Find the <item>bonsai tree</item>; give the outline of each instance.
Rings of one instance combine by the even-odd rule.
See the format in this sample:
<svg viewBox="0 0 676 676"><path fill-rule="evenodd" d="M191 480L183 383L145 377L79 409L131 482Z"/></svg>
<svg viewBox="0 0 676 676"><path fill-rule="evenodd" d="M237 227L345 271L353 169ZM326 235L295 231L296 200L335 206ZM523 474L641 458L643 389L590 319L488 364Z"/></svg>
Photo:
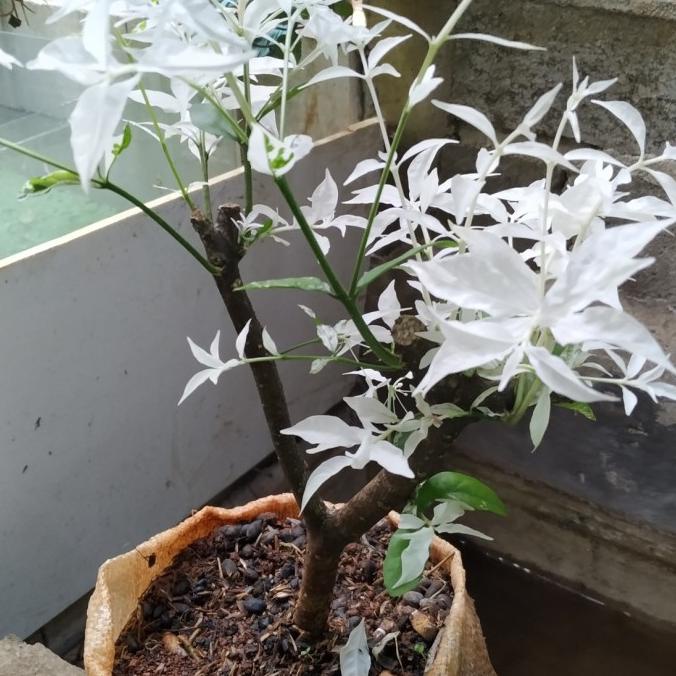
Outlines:
<svg viewBox="0 0 676 676"><path fill-rule="evenodd" d="M480 419L513 425L529 415L532 441L537 447L546 431L552 403L588 413L593 402L621 400L630 415L639 394L676 399L676 388L660 379L675 368L646 328L623 311L617 288L652 262L640 250L676 221L676 184L658 165L676 159L676 148L668 145L658 158L645 154L646 128L639 112L627 102L594 99L607 91L615 81L590 82L573 64L572 89L565 99L560 83L525 109L517 129L500 139L488 116L474 108L431 98L442 82L433 64L448 40L488 41L509 49L537 49L530 45L484 34L455 33L472 0L462 0L436 35L429 35L407 18L378 7L364 7L331 0L174 0L127 2L72 0L55 11L53 21L77 10L84 15L80 32L49 42L26 68L59 72L85 86L70 117L73 168L1 139L2 145L44 162L54 170L26 182L26 196L78 183L84 191L109 190L127 199L167 232L212 276L239 337L221 359L218 333L208 351L187 339L200 368L187 384L181 402L208 381L217 386L232 368L248 365L254 378L277 458L302 509L308 534L301 593L294 613L297 626L315 634L325 626L341 552L393 509L404 512L385 559L384 584L397 596L419 583L434 533L478 533L455 522L470 508L505 512L499 498L480 482L443 466L451 444L464 428ZM339 78L357 78L370 98L382 135L382 153L362 157L344 184L371 179L340 207L340 191L331 169L302 196L292 190L286 177L314 148L311 137L289 133L288 103L318 83ZM113 179L118 158L132 142L132 125L122 123L128 100L144 103L148 119L135 125L158 141L204 248L201 253L169 223ZM307 360L312 374L335 362L360 383L359 394L344 399L359 421L356 425L321 412L298 422L290 418L277 363ZM308 341L280 348L258 319L249 293L277 293L298 288L332 296L344 308L344 318L332 326L306 306ZM439 152L456 141L432 136L405 150L400 145L413 109L431 104L478 130L486 138L472 172L445 179L434 166ZM277 246L288 231L299 231L318 265L317 276L266 280L242 280L239 261L257 246ZM399 75L387 58L414 33L426 40L427 52L403 104L395 131L390 135L378 97L377 79ZM582 146L578 110L583 105L600 106L626 126L637 142L637 159L630 165L603 151ZM224 142L239 144L247 194L242 204L213 205L208 181L210 162ZM320 490L331 477L374 462L381 470L340 508L321 500ZM532 157L541 164L543 179L496 192L492 185L505 156ZM358 234L351 278L341 280L326 256L333 237L348 230ZM205 178L196 192L184 181L166 140L175 136L188 145ZM257 201L252 178L255 171L272 178L289 209L281 213ZM366 313L359 300L371 284L397 267L407 278L406 299L391 281ZM563 111L552 143L538 141L537 126L564 99ZM636 174L649 174L661 188L658 196L632 198L629 191ZM306 454L321 454L330 449L342 449L309 471ZM571 178L559 193L553 189L554 171L563 168ZM370 254L394 249L387 261L369 269ZM560 145L568 129L579 146L564 154ZM15 58L0 50L0 66L20 66ZM307 67L322 59L323 67L310 78Z"/></svg>

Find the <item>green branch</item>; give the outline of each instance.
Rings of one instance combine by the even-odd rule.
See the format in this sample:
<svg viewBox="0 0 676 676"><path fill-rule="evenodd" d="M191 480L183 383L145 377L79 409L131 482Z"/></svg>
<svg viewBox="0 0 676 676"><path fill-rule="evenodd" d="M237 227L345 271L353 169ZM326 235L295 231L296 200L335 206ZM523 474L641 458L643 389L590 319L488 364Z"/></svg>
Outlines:
<svg viewBox="0 0 676 676"><path fill-rule="evenodd" d="M210 274L220 274L220 268L214 266L193 246L158 214L139 199L122 188L106 179L92 179L91 184L100 189L106 189L118 195L138 208L152 219L201 264ZM7 148L32 159L42 162L52 167L66 171L80 179L79 173L75 169L50 158L0 137L0 146Z"/></svg>
<svg viewBox="0 0 676 676"><path fill-rule="evenodd" d="M411 111L404 111L401 116L381 175L374 199L371 205L367 219L367 223L361 239L353 272L349 293L350 297L354 297L358 290L359 281L362 271L365 254L373 224L378 213L380 202L392 165L396 151L400 142Z"/></svg>
<svg viewBox="0 0 676 676"><path fill-rule="evenodd" d="M139 91L141 92L147 110L154 128L163 153L170 169L175 179L182 196L189 208L194 211L196 206L189 193L174 161L169 150L164 132L160 125L157 117L147 95L145 87L139 82Z"/></svg>
<svg viewBox="0 0 676 676"><path fill-rule="evenodd" d="M333 269L321 249L310 226L295 199L288 183L284 177L276 177L275 181L278 186L309 245L317 262L321 268L335 295L348 312L357 329L372 352L385 364L392 367L399 367L399 359L376 339L363 317L353 298L349 296L337 277Z"/></svg>
<svg viewBox="0 0 676 676"><path fill-rule="evenodd" d="M170 225L155 211L149 207L139 199L129 193L121 187L107 180L105 181L92 181L100 188L109 190L123 198L138 208L156 223L176 241L210 273L215 275L220 274L221 270L219 267L213 265L189 242L176 230Z"/></svg>

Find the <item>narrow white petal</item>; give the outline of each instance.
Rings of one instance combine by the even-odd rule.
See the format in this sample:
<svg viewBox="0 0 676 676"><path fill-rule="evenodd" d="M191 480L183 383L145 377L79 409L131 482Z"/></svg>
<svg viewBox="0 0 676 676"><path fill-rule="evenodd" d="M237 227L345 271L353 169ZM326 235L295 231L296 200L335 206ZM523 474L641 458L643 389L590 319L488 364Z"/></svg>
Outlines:
<svg viewBox="0 0 676 676"><path fill-rule="evenodd" d="M431 39L430 36L415 23L406 17L381 7L363 4L363 7L373 13L384 17L399 24L423 37L428 43Z"/></svg>
<svg viewBox="0 0 676 676"><path fill-rule="evenodd" d="M533 410L529 426L530 435L534 450L539 446L546 432L549 423L551 411L551 398L549 388L544 388L540 394Z"/></svg>
<svg viewBox="0 0 676 676"><path fill-rule="evenodd" d="M562 87L561 82L558 85L541 96L526 115L523 124L530 128L536 125L548 113L557 97Z"/></svg>
<svg viewBox="0 0 676 676"><path fill-rule="evenodd" d="M371 50L368 57L368 68L371 70L376 67L385 56L394 48L411 37L409 34L401 36L387 37L379 40Z"/></svg>
<svg viewBox="0 0 676 676"><path fill-rule="evenodd" d="M487 540L493 540L493 538L477 530L465 525L459 524L447 524L436 529L439 533L466 535L476 537Z"/></svg>
<svg viewBox="0 0 676 676"><path fill-rule="evenodd" d="M302 87L306 88L316 84L327 81L340 78L356 78L363 79L364 76L358 72L350 68L343 66L331 66L321 71L308 80Z"/></svg>
<svg viewBox="0 0 676 676"><path fill-rule="evenodd" d="M495 146L498 142L495 130L491 122L484 114L472 107L463 105L445 103L437 100L431 101L435 106L473 126L485 135L492 141Z"/></svg>
<svg viewBox="0 0 676 676"><path fill-rule="evenodd" d="M345 180L344 185L347 185L355 181L365 175L371 172L382 169L385 166L383 161L372 159L365 159L367 160L360 161L347 179Z"/></svg>
<svg viewBox="0 0 676 676"><path fill-rule="evenodd" d="M339 418L327 415L318 415L309 417L289 428L281 430L281 434L297 436L310 443L321 445L327 448L338 447L351 447L360 443L363 435L363 430L350 426Z"/></svg>
<svg viewBox="0 0 676 676"><path fill-rule="evenodd" d="M504 156L515 155L519 155L533 157L549 164L560 165L576 173L578 169L568 161L566 157L548 145L543 143L532 141L524 141L508 144L503 150Z"/></svg>
<svg viewBox="0 0 676 676"><path fill-rule="evenodd" d="M219 362L221 361L219 355L220 331L218 330L210 346L210 353L213 358Z"/></svg>
<svg viewBox="0 0 676 676"><path fill-rule="evenodd" d="M636 140L640 151L641 158L645 155L646 132L646 125L640 112L633 106L627 102L619 101L609 101L593 100L592 102L604 108L620 120L629 130Z"/></svg>
<svg viewBox="0 0 676 676"><path fill-rule="evenodd" d="M250 318L246 323L242 330L237 337L235 344L237 354L241 359L245 359L245 349L251 322Z"/></svg>
<svg viewBox="0 0 676 676"><path fill-rule="evenodd" d="M98 0L90 6L89 11L83 23L82 38L83 45L88 52L93 55L98 63L106 66L112 51L110 41L110 8L111 0Z"/></svg>
<svg viewBox="0 0 676 676"><path fill-rule="evenodd" d="M321 486L332 477L347 467L351 465L351 459L344 456L338 456L325 461L319 465L310 475L307 480L302 500L301 508L301 512L303 511L308 502Z"/></svg>
<svg viewBox="0 0 676 676"><path fill-rule="evenodd" d="M463 323L458 321L446 322L440 326L445 340L434 356L426 374L418 386L417 392L424 393L446 376L481 366L495 359L503 359L520 342L521 337L515 336L512 330L511 322L490 322L485 320L469 323Z"/></svg>
<svg viewBox="0 0 676 676"><path fill-rule="evenodd" d="M187 337L187 340L192 353L195 358L199 363L212 369L219 368L222 366L222 361L212 353L206 351L195 343L191 338Z"/></svg>
<svg viewBox="0 0 676 676"><path fill-rule="evenodd" d="M638 401L637 396L630 390L626 387L621 387L623 402L625 413L628 417L632 413Z"/></svg>
<svg viewBox="0 0 676 676"><path fill-rule="evenodd" d="M371 397L357 396L347 397L343 399L357 414L361 420L376 424L392 423L397 421L397 416L378 400Z"/></svg>
<svg viewBox="0 0 676 676"><path fill-rule="evenodd" d="M112 144L116 128L121 119L128 96L138 83L138 76L111 84L104 82L88 88L80 96L69 118L71 130L71 145L75 164L84 190L89 191L91 178L95 175L97 167Z"/></svg>
<svg viewBox="0 0 676 676"><path fill-rule="evenodd" d="M579 377L563 360L541 347L530 346L525 349L527 355L540 380L552 390L572 400L587 403L595 401L615 401L616 397L606 395L584 384Z"/></svg>
<svg viewBox="0 0 676 676"><path fill-rule="evenodd" d="M179 405L202 384L209 380L212 373L212 369L206 369L201 371L200 371L190 378L178 403Z"/></svg>
<svg viewBox="0 0 676 676"><path fill-rule="evenodd" d="M593 306L580 313L573 314L563 318L552 326L552 332L558 342L563 345L599 342L615 348L629 352L633 355L647 359L676 373L676 371L666 355L648 329L630 315L611 307Z"/></svg>
<svg viewBox="0 0 676 676"><path fill-rule="evenodd" d="M407 460L404 456L402 451L387 441L379 441L372 445L370 452L370 459L378 464L390 473L410 478L414 478L414 473L410 468Z"/></svg>
<svg viewBox="0 0 676 676"><path fill-rule="evenodd" d="M510 48L522 50L534 50L545 51L546 48L518 41L514 41L488 34L480 33L459 33L451 36L451 39L463 39L483 41Z"/></svg>
<svg viewBox="0 0 676 676"><path fill-rule="evenodd" d="M414 82L409 91L408 102L408 106L412 108L417 104L424 100L443 82L443 78L437 77L433 77L435 70L435 66L431 64L419 82Z"/></svg>
<svg viewBox="0 0 676 676"><path fill-rule="evenodd" d="M275 355L279 354L278 348L265 327L262 332L262 342L263 346L270 354Z"/></svg>

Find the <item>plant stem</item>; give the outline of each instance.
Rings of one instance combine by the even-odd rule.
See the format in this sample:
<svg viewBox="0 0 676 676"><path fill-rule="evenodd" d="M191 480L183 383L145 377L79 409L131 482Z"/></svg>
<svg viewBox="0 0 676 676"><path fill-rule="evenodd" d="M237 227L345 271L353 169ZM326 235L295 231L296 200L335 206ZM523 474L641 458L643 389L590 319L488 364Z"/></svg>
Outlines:
<svg viewBox="0 0 676 676"><path fill-rule="evenodd" d="M212 265L206 258L156 212L136 197L107 179L92 179L91 183L97 188L109 190L121 197L141 210L163 229L176 241L211 274L216 274L220 273L220 268ZM48 157L0 137L0 145L23 155L42 162L55 168L63 170L79 177L78 173L75 169Z"/></svg>
<svg viewBox="0 0 676 676"><path fill-rule="evenodd" d="M282 79L282 93L280 115L280 124L279 129L280 135L280 139L284 139L285 132L286 114L288 85L290 48L294 25L295 17L295 13L287 16L287 22L285 38L284 63Z"/></svg>
<svg viewBox="0 0 676 676"><path fill-rule="evenodd" d="M25 156L42 162L55 168L69 172L79 176L78 172L75 169L61 163L36 152L0 137L0 145Z"/></svg>
<svg viewBox="0 0 676 676"><path fill-rule="evenodd" d="M140 200L119 186L107 180L103 181L93 181L100 187L109 190L123 198L141 210L154 221L176 241L209 272L214 275L220 274L221 270L210 262L191 244L170 225L155 211L149 207Z"/></svg>
<svg viewBox="0 0 676 676"><path fill-rule="evenodd" d="M306 361L327 360L327 361L365 368L384 370L396 370L398 367L390 367L357 360L339 356L327 355L300 355L283 353L278 355L270 355L262 357L247 359L247 363L251 363L267 361Z"/></svg>
<svg viewBox="0 0 676 676"><path fill-rule="evenodd" d="M343 287L330 264L321 249L310 226L295 199L288 183L284 177L276 177L275 180L291 211L299 225L318 263L325 275L336 297L346 309L359 332L370 349L387 366L396 367L400 365L397 357L383 346L375 337L366 323L359 308Z"/></svg>
<svg viewBox="0 0 676 676"><path fill-rule="evenodd" d="M356 293L359 280L372 227L378 212L383 191L390 173L395 154L403 135L410 113L404 111L400 119L391 144L376 192L374 200L370 208L365 229L362 235L354 267L350 289L350 296L353 297Z"/></svg>
<svg viewBox="0 0 676 676"><path fill-rule="evenodd" d="M190 209L194 210L196 206L189 193L168 148L164 132L160 125L155 112L149 100L145 87L139 82L139 88L145 103L146 108L158 138L163 153L166 159L168 165L174 177L183 198Z"/></svg>
<svg viewBox="0 0 676 676"><path fill-rule="evenodd" d="M212 104L220 116L225 120L233 134L237 137L238 142L242 143L246 143L247 137L235 120L220 104L216 98L209 92L207 88L198 85L188 80L182 80L185 82Z"/></svg>
<svg viewBox="0 0 676 676"><path fill-rule="evenodd" d="M226 81L237 101L240 107L241 112L249 126L253 126L256 122L248 102L241 90L237 78L231 73L226 73Z"/></svg>
<svg viewBox="0 0 676 676"><path fill-rule="evenodd" d="M253 173L251 164L248 158L248 146L244 144L240 144L240 156L244 171L245 202L244 211L245 215L250 214L253 208Z"/></svg>
<svg viewBox="0 0 676 676"><path fill-rule="evenodd" d="M381 196L393 163L394 156L399 145L412 110L408 100L401 113L381 177L374 201L369 212L367 224L362 237L350 287L350 296L354 296L360 275L370 232L379 209ZM430 43L425 57L415 79L416 84L421 81L429 67L434 61L438 52L448 38L460 19L471 4L473 0L462 0L439 33Z"/></svg>
<svg viewBox="0 0 676 676"><path fill-rule="evenodd" d="M202 176L203 180L202 191L204 205L204 209L210 219L213 219L213 214L211 196L211 192L209 184L209 168L208 164L209 160L209 156L206 147L206 137L205 132L200 131L200 140L199 147L200 163L202 171Z"/></svg>
<svg viewBox="0 0 676 676"><path fill-rule="evenodd" d="M244 170L245 198L244 215L250 214L253 208L253 176L252 167L248 157L248 134L245 132L246 143L240 144L240 152L241 160ZM244 96L250 107L251 101L251 86L249 64L244 64ZM244 124L248 130L251 126L247 124L245 117Z"/></svg>
<svg viewBox="0 0 676 676"><path fill-rule="evenodd" d="M240 333L247 322L251 321L245 351L254 379L275 452L286 477L300 505L308 473L303 452L298 447L294 437L283 435L280 431L291 426L291 422L286 397L276 364L263 345L262 334L263 329L247 293L237 289L242 286L239 268L239 263L244 253L240 246L237 224L241 217L241 211L239 205L226 205L219 208L215 224L198 212L193 213L192 224L203 242L209 262L222 264L222 270L213 277L235 330ZM309 528L320 530L326 518L327 508L316 495L305 508L304 515Z"/></svg>

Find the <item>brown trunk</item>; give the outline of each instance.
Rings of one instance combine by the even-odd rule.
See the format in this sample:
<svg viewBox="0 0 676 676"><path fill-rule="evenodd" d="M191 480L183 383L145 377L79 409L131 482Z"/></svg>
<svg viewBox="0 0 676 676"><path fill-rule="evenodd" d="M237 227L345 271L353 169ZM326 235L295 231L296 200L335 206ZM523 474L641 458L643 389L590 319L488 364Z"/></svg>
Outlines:
<svg viewBox="0 0 676 676"><path fill-rule="evenodd" d="M324 630L327 622L337 574L339 561L343 546L332 538L330 542L321 533L308 528L302 583L297 606L294 615L294 621L297 626L311 635L320 635Z"/></svg>
<svg viewBox="0 0 676 676"><path fill-rule="evenodd" d="M210 262L223 270L213 276L235 330L239 333L249 321L250 325L245 351L246 356L250 358L269 356L262 342L262 328L247 293L238 289L242 284L239 268L239 263L244 254L238 239L239 235L237 225L241 215L240 206L233 204L220 206L216 223L212 223L209 217L197 210L192 215L192 223L201 239ZM307 476L307 469L303 452L298 447L294 438L281 434L281 430L291 426L287 402L282 382L275 361L262 361L249 364L253 375L275 453L299 505L301 500ZM324 504L316 495L305 508L305 516L309 525L318 528L324 523L327 511Z"/></svg>

